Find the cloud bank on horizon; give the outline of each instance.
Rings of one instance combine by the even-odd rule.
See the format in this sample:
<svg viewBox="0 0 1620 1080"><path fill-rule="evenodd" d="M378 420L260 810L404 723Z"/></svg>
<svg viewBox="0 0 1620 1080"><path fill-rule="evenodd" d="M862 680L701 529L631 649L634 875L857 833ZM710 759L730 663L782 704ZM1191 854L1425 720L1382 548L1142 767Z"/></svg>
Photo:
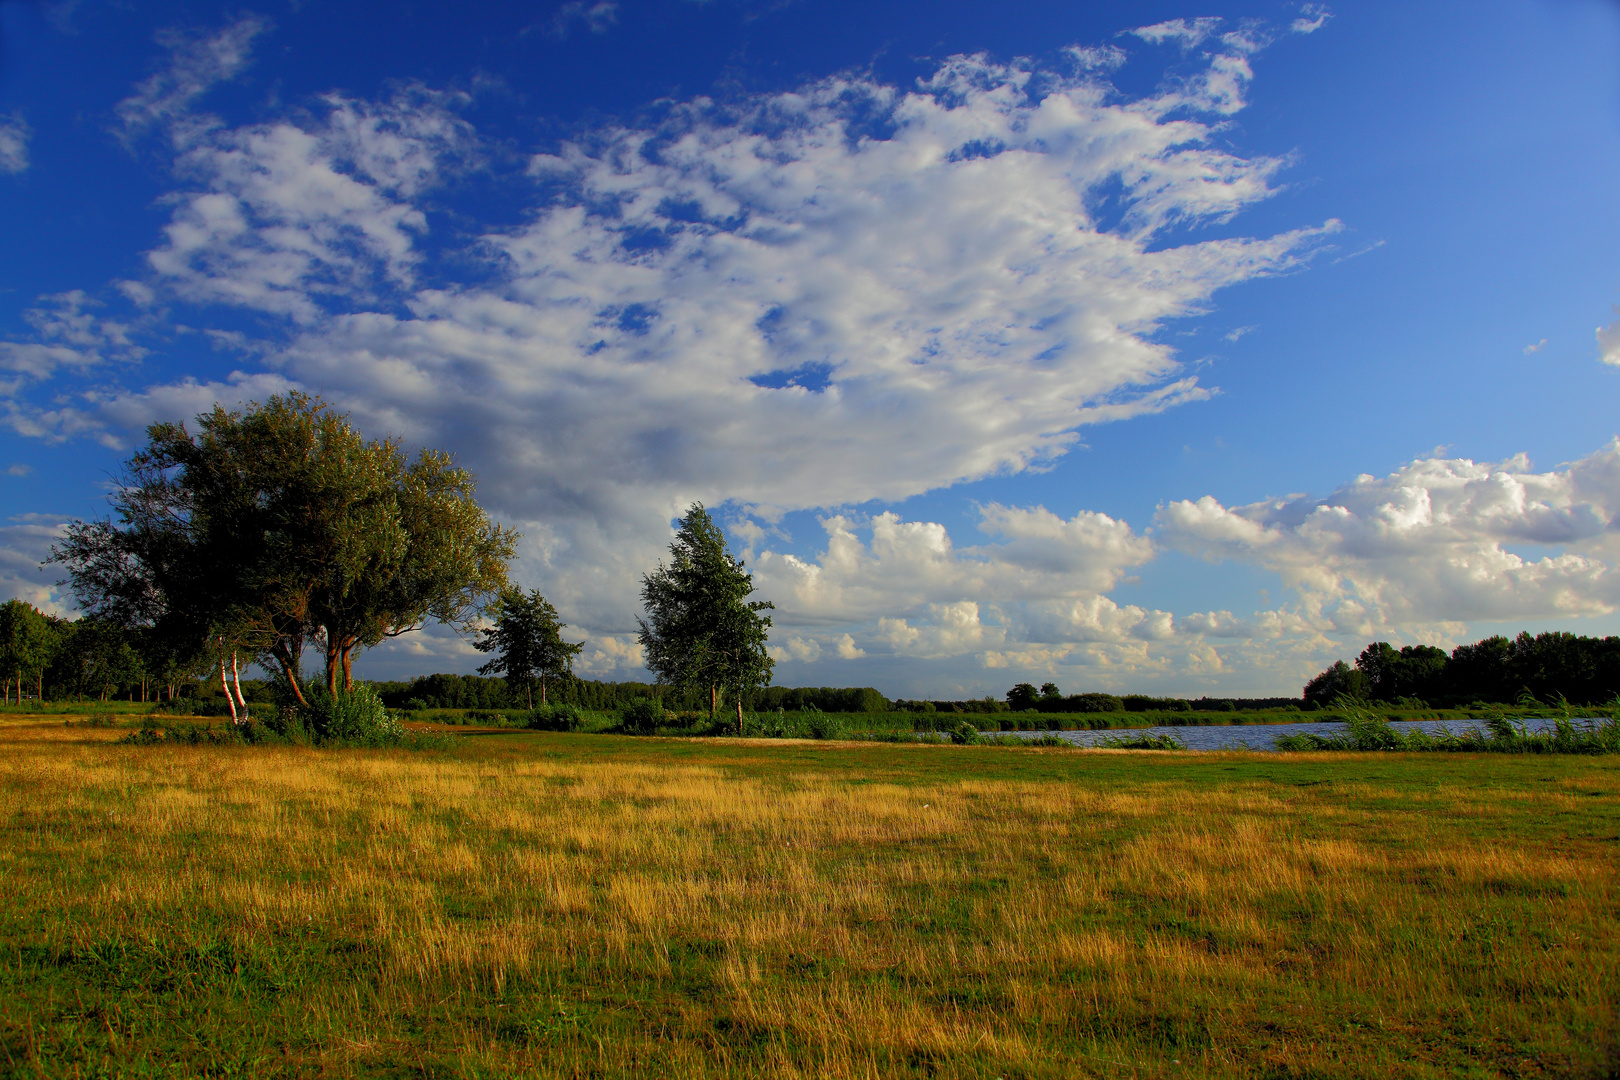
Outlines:
<svg viewBox="0 0 1620 1080"><path fill-rule="evenodd" d="M271 22L250 14L214 32L165 35L170 61L113 108L117 138L166 162L173 178L168 217L136 276L37 300L24 339L0 342L6 426L32 439L130 445L144 425L299 387L327 396L369 430L455 450L493 511L526 534L518 578L544 588L587 642L583 672L631 677L641 660L630 633L640 576L664 553L671 518L694 499L722 507L778 613L774 655L785 664L852 666L806 677L983 689L1019 672L1065 672L1101 687L1292 682L1347 641L1381 635L1446 641L1471 621L1615 612L1620 442L1545 474L1524 460L1420 459L1383 478L1361 477L1332 494L1225 506L1212 497L1166 503L1143 530L1098 512L985 503L972 540L882 506L962 482L1039 470L1073 450L1085 426L1122 423L1205 399L1213 392L1162 338L1167 324L1208 311L1216 291L1306 269L1341 225L1331 218L1260 236L1233 235L1233 223L1278 190L1286 160L1237 152L1226 134L1255 76L1251 61L1281 33L1314 33L1330 14L1310 4L1285 32L1200 18L1140 28L1103 47L1072 47L1056 62L954 55L909 88L850 72L781 92L668 101L640 120L586 129L541 150L515 154L465 119L469 95L410 82L375 100L335 92L235 125L201 109L210 90L247 69ZM1108 595L1165 550L1248 564L1280 577L1293 599L1253 615L1148 609ZM173 335L182 315L242 364L231 376L138 384L141 361ZM524 192L518 224L470 226L443 211L447 190L482 175ZM45 607L64 602L22 564L41 557L53 523L33 517L7 528L0 581ZM1110 81L1134 47L1183 53L1193 68L1136 97ZM439 632L394 648L408 668L465 664L471 649ZM617 4L567 5L546 32L605 34L618 18ZM826 539L818 551L783 551L782 515L818 511ZM0 170L26 170L28 126L0 116ZM1601 359L1615 364L1614 326L1598 331Z"/></svg>

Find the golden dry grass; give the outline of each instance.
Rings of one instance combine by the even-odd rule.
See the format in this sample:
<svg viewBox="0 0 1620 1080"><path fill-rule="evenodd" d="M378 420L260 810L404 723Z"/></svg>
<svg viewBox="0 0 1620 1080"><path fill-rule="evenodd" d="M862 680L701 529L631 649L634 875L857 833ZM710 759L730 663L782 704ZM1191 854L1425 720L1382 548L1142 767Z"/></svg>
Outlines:
<svg viewBox="0 0 1620 1080"><path fill-rule="evenodd" d="M0 937L0 1071L20 1076L71 1074L552 1076L1613 1075L1620 987L1620 770L1612 760L1462 757L1442 763L1366 756L1148 755L931 747L769 747L513 733L444 753L114 745L116 735L48 720L0 720L0 896L7 919Z"/></svg>

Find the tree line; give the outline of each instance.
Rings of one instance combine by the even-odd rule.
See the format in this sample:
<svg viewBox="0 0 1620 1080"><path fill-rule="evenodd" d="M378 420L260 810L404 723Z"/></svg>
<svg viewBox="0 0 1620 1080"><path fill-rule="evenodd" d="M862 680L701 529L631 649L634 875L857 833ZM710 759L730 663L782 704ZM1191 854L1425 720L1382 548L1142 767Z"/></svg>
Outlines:
<svg viewBox="0 0 1620 1080"><path fill-rule="evenodd" d="M492 522L475 499L475 479L442 451L424 449L409 460L396 439L369 439L319 399L292 392L236 412L217 407L196 417L196 431L175 422L151 425L146 444L125 462L111 495L112 518L70 524L47 562L60 564L85 617L71 623L48 619L27 605L13 606L3 675L19 688L32 675L36 697L58 684L110 694L139 680L144 698L154 678L173 695L177 683L211 669L235 719L248 717L241 670L253 663L278 674L277 691L291 707L309 710L312 685L303 672L306 648L315 648L322 674L315 688L326 710L356 690L352 662L367 648L418 629L430 619L476 635L475 648L493 655L479 672L504 677L510 699L546 705L551 686L568 683L579 644L566 641L556 610L538 591L522 592L508 580L518 534ZM669 562L643 576L639 642L661 689L704 694L712 717L729 698L741 714L746 696L769 684L773 665L766 650L771 602L754 599L752 577L728 549L723 532L700 503L694 503L679 523Z"/></svg>
<svg viewBox="0 0 1620 1080"><path fill-rule="evenodd" d="M1304 702L1326 706L1341 697L1372 702L1420 702L1437 707L1485 703L1521 704L1567 702L1578 705L1600 705L1612 701L1620 691L1620 636L1588 637L1566 632L1521 633L1512 639L1497 634L1456 648L1449 655L1438 647L1420 645L1397 648L1386 642L1372 642L1357 656L1354 666L1340 660L1310 680L1303 689Z"/></svg>

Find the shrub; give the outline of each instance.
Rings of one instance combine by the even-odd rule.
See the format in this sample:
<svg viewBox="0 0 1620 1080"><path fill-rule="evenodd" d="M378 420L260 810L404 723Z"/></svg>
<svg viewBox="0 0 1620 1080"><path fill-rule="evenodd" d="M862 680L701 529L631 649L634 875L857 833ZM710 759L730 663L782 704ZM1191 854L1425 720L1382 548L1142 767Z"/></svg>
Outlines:
<svg viewBox="0 0 1620 1080"><path fill-rule="evenodd" d="M525 727L531 730L569 732L581 730L583 718L582 713L577 707L570 705L553 705L548 704L539 707L531 711L526 718Z"/></svg>
<svg viewBox="0 0 1620 1080"><path fill-rule="evenodd" d="M331 694L324 685L317 683L305 689L307 704L296 716L317 742L367 746L386 746L398 744L406 733L383 703L375 689L364 683L355 683L351 690Z"/></svg>
<svg viewBox="0 0 1620 1080"><path fill-rule="evenodd" d="M951 742L957 745L973 745L982 744L985 740L976 726L968 721L961 721L948 732Z"/></svg>
<svg viewBox="0 0 1620 1080"><path fill-rule="evenodd" d="M809 737L816 739L837 739L844 733L844 722L840 716L823 712L818 709L804 716L804 726Z"/></svg>
<svg viewBox="0 0 1620 1080"><path fill-rule="evenodd" d="M649 734L655 731L664 718L664 711L658 702L651 698L642 697L634 699L620 710L621 726L626 732L634 734Z"/></svg>

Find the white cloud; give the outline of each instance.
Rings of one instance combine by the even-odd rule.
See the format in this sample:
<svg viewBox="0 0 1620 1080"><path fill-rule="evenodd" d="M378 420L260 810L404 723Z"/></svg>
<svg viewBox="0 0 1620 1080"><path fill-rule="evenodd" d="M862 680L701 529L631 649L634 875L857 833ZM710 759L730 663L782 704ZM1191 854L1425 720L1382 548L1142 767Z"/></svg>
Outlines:
<svg viewBox="0 0 1620 1080"><path fill-rule="evenodd" d="M28 381L48 380L62 369L82 370L94 367L109 359L130 362L139 361L148 351L133 342L130 325L98 317L90 309L101 305L82 291L75 290L66 293L41 297L36 306L24 312L23 316L33 329L34 340L27 342L0 342L0 370L11 372L20 378L0 381L0 394L13 397Z"/></svg>
<svg viewBox="0 0 1620 1080"><path fill-rule="evenodd" d="M1290 27L1293 33L1310 34L1320 29L1333 16L1327 5L1318 3L1306 3L1301 6L1301 16L1294 19Z"/></svg>
<svg viewBox="0 0 1620 1080"><path fill-rule="evenodd" d="M768 650L770 656L777 662L795 661L805 663L813 663L819 659L822 651L820 643L814 639L800 635L793 635L785 639L781 644L770 646Z"/></svg>
<svg viewBox="0 0 1620 1080"><path fill-rule="evenodd" d="M236 76L250 63L252 45L257 37L269 30L269 21L250 13L211 35L194 35L171 30L159 35L159 42L169 50L169 60L166 67L137 86L134 94L119 102L115 109L121 124L123 137L128 140L151 128L187 117L190 106L213 86Z"/></svg>
<svg viewBox="0 0 1620 1080"><path fill-rule="evenodd" d="M470 153L471 130L448 110L464 99L411 87L382 103L355 102L334 94L322 99L319 123L276 122L235 129L216 128L194 133L176 163L177 172L197 186L181 195L165 234L167 243L147 254L156 282L187 301L240 305L313 323L330 303L374 300L378 290L408 287L419 257L414 244L427 228L426 215L409 201L439 179L446 163Z"/></svg>
<svg viewBox="0 0 1620 1080"><path fill-rule="evenodd" d="M899 499L956 482L1043 465L1074 445L1079 427L1154 412L1208 395L1156 331L1206 309L1215 290L1302 266L1337 222L1260 238L1200 239L1185 228L1224 221L1271 194L1280 159L1241 156L1219 144L1226 116L1241 106L1257 32L1154 31L1162 41L1212 41L1201 71L1146 98L1127 98L1105 80L1123 54L1112 48L1069 57L1070 72L956 56L911 90L852 75L731 103L677 101L646 125L596 130L531 158L532 208L523 225L424 246L433 188L473 162L496 170L504 160L455 115L461 99L412 87L381 103L329 95L308 111L240 127L192 118L187 103L244 65L257 22L185 50L125 104L129 126L167 125L183 185L145 277L118 287L148 313L177 300L283 317L285 334L254 343L220 330L217 338L268 368L128 393L92 388L49 408L13 407L11 428L51 439L86 432L111 441L152 421L301 386L353 411L363 429L450 448L480 476L483 501L525 533L518 577L547 591L587 640L581 671L602 674L640 665L633 624L639 576L665 552L671 519L695 498L774 522L783 511ZM764 524L745 536L780 608L778 649L806 663L890 653L977 656L983 664L1146 664L1177 635L1170 614L1116 603L1103 594L1153 552L1148 539L1105 515L989 505L982 513L983 544L957 549L939 523L828 517L828 551L814 561L772 553Z"/></svg>
<svg viewBox="0 0 1620 1080"><path fill-rule="evenodd" d="M1190 19L1176 19L1134 29L1128 33L1152 44L1173 43L1184 49L1195 48L1217 32L1223 20L1218 17L1201 17Z"/></svg>
<svg viewBox="0 0 1620 1080"><path fill-rule="evenodd" d="M16 598L32 604L49 615L69 615L74 609L71 598L53 583L62 576L62 568L54 565L42 567L41 563L49 557L51 545L63 535L66 520L55 516L39 514L24 514L10 517L11 524L0 527L0 600Z"/></svg>
<svg viewBox="0 0 1620 1080"><path fill-rule="evenodd" d="M1606 327L1599 327L1596 332L1600 361L1606 364L1620 367L1620 318ZM1616 306L1616 314L1620 316L1620 306Z"/></svg>
<svg viewBox="0 0 1620 1080"><path fill-rule="evenodd" d="M16 174L25 171L29 165L28 143L32 133L30 127L19 114L14 113L0 116L0 173Z"/></svg>
<svg viewBox="0 0 1620 1080"><path fill-rule="evenodd" d="M1492 464L1462 459L1421 459L1379 479L1365 474L1325 499L1292 497L1227 508L1212 498L1170 503L1158 514L1159 541L1208 558L1246 561L1276 572L1302 596L1299 613L1320 632L1356 636L1394 628L1461 627L1462 622L1598 614L1620 608L1620 577L1612 570L1620 512L1620 443L1619 439L1598 452L1550 472L1535 473L1523 456ZM1544 550L1519 554L1512 547Z"/></svg>
<svg viewBox="0 0 1620 1080"><path fill-rule="evenodd" d="M1546 347L1548 343L1548 339L1544 338L1538 342L1524 347L1523 352L1526 356L1539 352Z"/></svg>
<svg viewBox="0 0 1620 1080"><path fill-rule="evenodd" d="M619 4L614 0L597 0L593 3L587 3L583 0L570 0L558 9L549 26L550 35L559 39L566 38L575 25L581 25L592 33L602 35L618 22Z"/></svg>

